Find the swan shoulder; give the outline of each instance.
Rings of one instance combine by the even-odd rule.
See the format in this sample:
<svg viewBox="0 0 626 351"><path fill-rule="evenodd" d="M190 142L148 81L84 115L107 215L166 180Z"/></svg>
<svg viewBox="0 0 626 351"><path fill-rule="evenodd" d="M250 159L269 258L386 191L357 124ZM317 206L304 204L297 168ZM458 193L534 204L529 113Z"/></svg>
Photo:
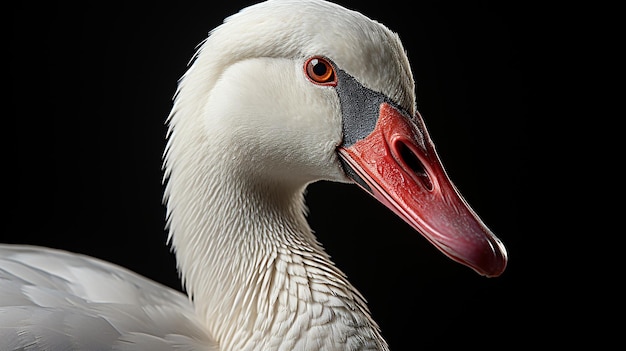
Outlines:
<svg viewBox="0 0 626 351"><path fill-rule="evenodd" d="M0 338L3 342L0 350L26 349L33 350L79 349L160 350L218 350L216 343L206 332L194 312L193 306L186 295L155 282L119 266L94 258L59 250L32 246L0 245Z"/></svg>

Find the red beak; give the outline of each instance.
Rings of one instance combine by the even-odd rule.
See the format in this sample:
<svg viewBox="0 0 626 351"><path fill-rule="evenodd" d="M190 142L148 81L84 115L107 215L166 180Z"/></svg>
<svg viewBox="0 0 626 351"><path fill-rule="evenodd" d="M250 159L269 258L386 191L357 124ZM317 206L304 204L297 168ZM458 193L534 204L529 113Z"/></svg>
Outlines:
<svg viewBox="0 0 626 351"><path fill-rule="evenodd" d="M447 175L419 114L412 119L387 102L381 102L379 110L379 116L373 131L367 136L348 146L340 146L338 150L340 156L346 165L351 168L352 175L360 186L393 211L419 232L451 259L468 266L480 274L491 277L499 276L505 269L507 262L507 254L504 245L485 225L462 197Z"/></svg>

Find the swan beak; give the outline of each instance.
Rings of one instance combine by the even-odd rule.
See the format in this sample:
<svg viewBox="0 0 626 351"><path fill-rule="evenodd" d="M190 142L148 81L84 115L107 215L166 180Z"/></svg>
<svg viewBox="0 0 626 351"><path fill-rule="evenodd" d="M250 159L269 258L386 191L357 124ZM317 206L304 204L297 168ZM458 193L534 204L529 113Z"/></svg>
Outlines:
<svg viewBox="0 0 626 351"><path fill-rule="evenodd" d="M342 145L337 149L347 174L361 187L393 211L450 258L473 269L479 274L490 277L500 276L505 269L507 262L507 253L503 244L486 226L463 198L446 173L427 132L425 125L418 112L413 119L388 102L381 102L379 109L378 118L372 133L348 146Z"/></svg>

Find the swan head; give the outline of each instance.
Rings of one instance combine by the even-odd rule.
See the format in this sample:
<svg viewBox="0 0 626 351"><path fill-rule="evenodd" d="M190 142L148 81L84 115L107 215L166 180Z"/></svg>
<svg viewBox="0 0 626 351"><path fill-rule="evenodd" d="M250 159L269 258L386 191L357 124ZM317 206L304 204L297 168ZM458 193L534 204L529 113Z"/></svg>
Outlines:
<svg viewBox="0 0 626 351"><path fill-rule="evenodd" d="M180 172L214 172L216 168L235 177L259 184L279 184L287 188L301 188L312 181L325 180L355 183L391 209L449 257L487 276L498 276L506 267L507 255L503 245L471 209L448 178L416 107L414 83L407 55L397 35L382 24L333 3L317 0L271 0L251 6L228 18L202 43L188 70L180 82L169 121L170 126L164 166L169 189ZM166 189L166 196L173 197L175 192Z"/></svg>

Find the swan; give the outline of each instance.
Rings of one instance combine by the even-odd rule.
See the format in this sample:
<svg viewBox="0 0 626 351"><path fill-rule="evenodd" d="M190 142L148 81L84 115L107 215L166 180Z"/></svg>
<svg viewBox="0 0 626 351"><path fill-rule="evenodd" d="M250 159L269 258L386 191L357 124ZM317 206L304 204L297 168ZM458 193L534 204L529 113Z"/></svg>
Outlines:
<svg viewBox="0 0 626 351"><path fill-rule="evenodd" d="M167 123L169 127L163 161L169 242L175 255L186 294L170 289L119 266L79 254L27 245L0 245L0 350L388 350L388 346L369 312L364 298L330 259L308 225L303 194L308 184L322 180L356 184L399 216L448 257L490 278L502 274L508 261L505 247L469 206L447 176L416 105L413 75L399 37L384 25L334 3L318 0L270 0L252 5L231 16L208 34L179 82Z"/></svg>

